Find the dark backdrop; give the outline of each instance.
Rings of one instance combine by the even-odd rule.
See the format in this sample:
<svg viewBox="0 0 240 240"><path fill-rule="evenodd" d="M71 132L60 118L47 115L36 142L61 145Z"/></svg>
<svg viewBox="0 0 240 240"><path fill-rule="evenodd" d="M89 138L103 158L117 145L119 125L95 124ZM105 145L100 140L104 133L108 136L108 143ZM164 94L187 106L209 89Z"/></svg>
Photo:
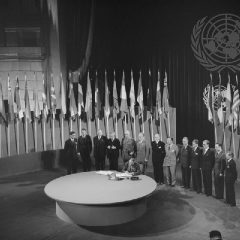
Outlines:
<svg viewBox="0 0 240 240"><path fill-rule="evenodd" d="M203 102L202 97L204 87L210 82L209 73L202 67L194 57L190 46L192 30L197 21L205 16L211 17L221 13L233 13L238 14L240 3L236 0L224 1L220 0L188 1L181 1L161 0L157 1L149 0L128 1L120 0L97 0L95 7L95 16L94 37L90 67L93 71L97 70L102 73L106 68L109 73L109 84L111 85L113 78L113 71L115 68L117 75L117 84L120 88L123 68L126 72L126 86L128 92L130 85L130 72L133 68L135 85L138 83L140 68L143 74L144 96L144 101L146 106L146 95L148 87L154 101L156 92L152 90L156 84L157 76L157 68L161 73L161 79L163 79L165 68L168 73L168 82L170 98L170 104L177 109L177 142L180 142L183 136L187 136L191 139L198 138L201 140L208 138L213 143L214 135L214 130L212 125L207 119L207 110ZM84 0L78 1L71 0L69 1L61 1L61 6L64 11L62 16L65 20L62 26L66 29L67 35L67 52L68 68L74 70L78 68L83 57L88 31L90 6L91 2ZM214 84L218 84L217 73L214 73ZM152 75L149 82L148 69L151 69ZM226 73L223 77L223 82L226 86ZM103 82L104 74L100 74L99 77ZM86 82L86 75L83 81Z"/></svg>

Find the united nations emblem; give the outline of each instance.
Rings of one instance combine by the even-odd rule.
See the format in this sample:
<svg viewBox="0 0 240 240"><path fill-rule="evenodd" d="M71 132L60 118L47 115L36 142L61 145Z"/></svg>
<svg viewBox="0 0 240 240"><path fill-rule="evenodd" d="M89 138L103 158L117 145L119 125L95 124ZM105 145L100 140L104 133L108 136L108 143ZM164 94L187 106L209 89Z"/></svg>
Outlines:
<svg viewBox="0 0 240 240"><path fill-rule="evenodd" d="M213 17L207 21L207 16L197 21L196 25L194 26L193 31L191 37L191 47L194 53L194 55L203 67L210 71L216 71L220 72L224 69L228 69L234 72L240 71L240 17L236 15L232 14L220 14Z"/></svg>

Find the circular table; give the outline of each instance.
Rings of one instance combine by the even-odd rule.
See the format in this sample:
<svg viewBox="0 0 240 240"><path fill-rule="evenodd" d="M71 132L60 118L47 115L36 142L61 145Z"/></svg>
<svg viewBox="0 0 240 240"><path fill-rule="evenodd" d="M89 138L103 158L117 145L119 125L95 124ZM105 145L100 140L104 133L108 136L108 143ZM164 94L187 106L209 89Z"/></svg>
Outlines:
<svg viewBox="0 0 240 240"><path fill-rule="evenodd" d="M139 175L139 180L124 179L119 181L109 180L108 176L99 174L95 172L85 172L65 176L56 179L50 182L46 185L44 190L47 196L55 200L56 202L56 213L59 218L67 222L88 226L104 226L124 223L135 219L143 214L146 210L146 197L150 195L156 188L156 182L150 177L143 175Z"/></svg>

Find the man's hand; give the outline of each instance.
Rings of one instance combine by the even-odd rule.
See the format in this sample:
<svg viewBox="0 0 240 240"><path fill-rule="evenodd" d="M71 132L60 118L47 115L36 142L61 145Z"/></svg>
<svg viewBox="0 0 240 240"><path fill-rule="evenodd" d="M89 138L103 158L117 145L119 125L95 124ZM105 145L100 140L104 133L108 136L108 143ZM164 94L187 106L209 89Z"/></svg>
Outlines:
<svg viewBox="0 0 240 240"><path fill-rule="evenodd" d="M116 147L114 146L112 146L112 149L116 149Z"/></svg>

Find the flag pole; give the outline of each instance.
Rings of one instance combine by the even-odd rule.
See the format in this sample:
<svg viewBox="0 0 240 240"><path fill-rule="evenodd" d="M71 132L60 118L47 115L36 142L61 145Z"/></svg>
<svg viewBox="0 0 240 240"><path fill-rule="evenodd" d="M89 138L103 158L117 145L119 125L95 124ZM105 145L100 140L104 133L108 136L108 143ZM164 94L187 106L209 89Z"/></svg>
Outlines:
<svg viewBox="0 0 240 240"><path fill-rule="evenodd" d="M107 128L107 138L109 138L109 121L108 116L106 116L106 120Z"/></svg>
<svg viewBox="0 0 240 240"><path fill-rule="evenodd" d="M124 120L124 126L126 132L127 129L126 118L126 114L125 113Z"/></svg>
<svg viewBox="0 0 240 240"><path fill-rule="evenodd" d="M118 138L118 120L116 115L115 120L115 128L116 134L116 138Z"/></svg>
<svg viewBox="0 0 240 240"><path fill-rule="evenodd" d="M8 124L7 130L8 144L8 156L12 155L11 154L11 149L10 144L11 146L10 137L10 121Z"/></svg>
<svg viewBox="0 0 240 240"><path fill-rule="evenodd" d="M135 122L136 119L135 114L133 119L134 121L134 138L136 141L136 120Z"/></svg>
<svg viewBox="0 0 240 240"><path fill-rule="evenodd" d="M234 157L236 157L236 151L235 144L234 131L234 121L232 118L232 126L231 127L232 131L232 135L233 149Z"/></svg>
<svg viewBox="0 0 240 240"><path fill-rule="evenodd" d="M153 119L151 114L151 138L153 142Z"/></svg>
<svg viewBox="0 0 240 240"><path fill-rule="evenodd" d="M44 116L43 123L43 146L45 152L46 150L46 120Z"/></svg>
<svg viewBox="0 0 240 240"><path fill-rule="evenodd" d="M55 113L53 113L52 116L52 129L53 143L53 150L55 150Z"/></svg>
<svg viewBox="0 0 240 240"><path fill-rule="evenodd" d="M143 109L142 112L142 131L144 134L144 118L143 113L144 115Z"/></svg>
<svg viewBox="0 0 240 240"><path fill-rule="evenodd" d="M64 148L64 118L62 113L61 122L61 138L62 148Z"/></svg>
<svg viewBox="0 0 240 240"><path fill-rule="evenodd" d="M225 117L226 113L224 114L223 123L223 141L225 153L226 153L227 148L226 147L226 140L225 127Z"/></svg>
<svg viewBox="0 0 240 240"><path fill-rule="evenodd" d="M26 153L28 153L28 126L26 114L25 115L25 130L26 144Z"/></svg>
<svg viewBox="0 0 240 240"><path fill-rule="evenodd" d="M81 134L82 124L81 117L79 117L79 137Z"/></svg>
<svg viewBox="0 0 240 240"><path fill-rule="evenodd" d="M160 136L161 142L163 140L162 129L162 119L161 114L157 113L159 114L160 128Z"/></svg>
<svg viewBox="0 0 240 240"><path fill-rule="evenodd" d="M72 131L72 118L70 116L70 131Z"/></svg>
<svg viewBox="0 0 240 240"><path fill-rule="evenodd" d="M35 132L34 136L35 140L34 138L35 144L35 152L37 152L37 118L35 118L34 121L34 132Z"/></svg>
<svg viewBox="0 0 240 240"><path fill-rule="evenodd" d="M97 130L99 130L99 126L100 122L99 121L99 116L97 119Z"/></svg>
<svg viewBox="0 0 240 240"><path fill-rule="evenodd" d="M167 113L167 118L168 118L168 133L169 133L169 136L168 137L171 137L171 128L170 128L170 111L168 111L168 113ZM169 109L170 110L170 109Z"/></svg>

